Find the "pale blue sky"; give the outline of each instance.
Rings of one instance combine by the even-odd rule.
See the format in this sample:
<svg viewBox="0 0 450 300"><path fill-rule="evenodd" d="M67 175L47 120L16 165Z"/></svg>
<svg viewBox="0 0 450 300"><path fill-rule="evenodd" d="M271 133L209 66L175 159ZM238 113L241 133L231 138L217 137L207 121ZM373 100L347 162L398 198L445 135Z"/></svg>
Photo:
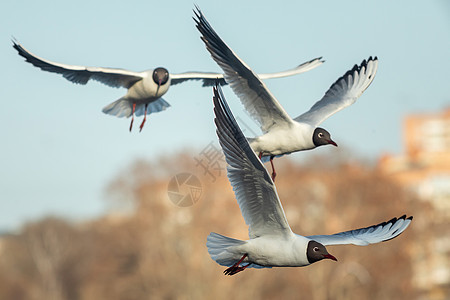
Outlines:
<svg viewBox="0 0 450 300"><path fill-rule="evenodd" d="M164 112L151 115L142 133L128 131L129 119L119 119L101 113L101 108L125 94L125 89L114 89L95 82L82 86L72 84L58 75L42 71L25 62L11 46L11 35L37 55L60 63L123 68L138 71L163 66L173 73L188 71L220 71L201 42L192 18L194 3L187 1L31 1L7 1L1 4L0 49L4 71L0 74L2 82L0 120L1 159L0 178L0 229L14 229L27 219L35 219L49 213L78 218L90 217L102 213L106 206L104 192L107 184L137 158L152 159L188 148L201 150L211 141L216 141L214 130L210 88L202 88L200 82L190 82L172 87L163 98L173 106ZM217 32L255 72L273 72L292 67L318 56L323 56L327 62L313 71L295 77L265 81L272 92L291 115L296 116L306 110L319 99L333 82L355 64L372 55L379 57L379 70L373 83L356 104L333 116L322 124L339 144L368 159L376 159L382 152L398 153L402 151L401 128L402 118L409 113L434 112L450 106L450 6L448 1L290 1L282 5L275 1L210 1L200 0L196 2ZM224 92L235 114L249 124L255 123L245 115L237 99L228 87ZM304 154L298 153L290 156L299 160ZM314 151L333 151L324 147Z"/></svg>

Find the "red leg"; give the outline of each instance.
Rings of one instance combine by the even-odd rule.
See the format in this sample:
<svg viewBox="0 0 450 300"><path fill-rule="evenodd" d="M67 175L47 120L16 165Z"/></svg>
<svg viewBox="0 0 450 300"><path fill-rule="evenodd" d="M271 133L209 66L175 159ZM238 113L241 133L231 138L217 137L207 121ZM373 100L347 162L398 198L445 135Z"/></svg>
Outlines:
<svg viewBox="0 0 450 300"><path fill-rule="evenodd" d="M250 263L244 266L239 266L247 256L247 254L244 254L243 256L237 263L230 267L225 270L224 273L225 275L229 275L230 276L238 273L245 270L250 264Z"/></svg>
<svg viewBox="0 0 450 300"><path fill-rule="evenodd" d="M145 104L144 118L140 126L140 132L142 131L144 124L146 120L147 110L148 104Z"/></svg>
<svg viewBox="0 0 450 300"><path fill-rule="evenodd" d="M276 173L274 166L273 161L274 156L272 156L270 157L270 161L272 168L272 178L273 182L275 181Z"/></svg>
<svg viewBox="0 0 450 300"><path fill-rule="evenodd" d="M261 160L263 152L259 152L259 155L258 156L260 160Z"/></svg>
<svg viewBox="0 0 450 300"><path fill-rule="evenodd" d="M133 102L132 109L132 118L129 130L131 132L134 120L134 116L136 104L134 103Z"/></svg>

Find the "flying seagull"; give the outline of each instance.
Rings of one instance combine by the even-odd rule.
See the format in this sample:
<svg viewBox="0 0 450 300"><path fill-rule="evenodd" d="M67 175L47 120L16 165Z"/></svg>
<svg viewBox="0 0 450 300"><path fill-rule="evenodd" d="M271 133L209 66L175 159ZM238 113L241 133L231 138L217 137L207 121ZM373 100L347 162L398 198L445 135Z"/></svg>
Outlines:
<svg viewBox="0 0 450 300"><path fill-rule="evenodd" d="M294 152L312 149L325 145L338 145L332 140L329 131L317 126L335 113L354 103L357 99L373 81L377 70L378 62L377 57L362 61L360 65L356 65L348 71L333 84L321 99L312 106L310 110L293 119L288 114L257 75L237 56L217 34L208 22L198 7L194 18L196 26L202 35L201 37L212 57L224 72L225 80L240 99L244 107L260 126L263 135L249 139L252 149L266 160L270 158L273 172L271 177L275 178L276 174L272 161L274 157Z"/></svg>
<svg viewBox="0 0 450 300"><path fill-rule="evenodd" d="M249 240L240 240L224 236L213 232L208 236L206 245L211 258L219 264L228 267L224 272L227 275L233 275L250 267L258 268L273 267L297 267L306 266L323 259L337 260L334 256L327 252L326 245L353 244L362 246L389 240L394 238L401 234L410 224L412 217L403 216L399 218L394 218L386 222L364 228L328 235L301 236L293 233L288 223L273 181L262 163L250 146L239 127L230 110L223 96L220 86L213 88L214 95L213 99L215 116L216 131L227 162L227 173L242 214L246 223L249 227Z"/></svg>
<svg viewBox="0 0 450 300"><path fill-rule="evenodd" d="M109 86L117 88L122 87L128 89L127 94L114 102L104 107L102 111L107 114L119 117L132 117L130 127L131 132L134 119L134 115L138 116L145 115L140 127L141 131L146 120L146 115L164 110L170 106L162 97L168 90L170 86L189 80L203 80L203 86L212 86L218 78L222 84L226 84L224 78L223 74L203 72L188 72L177 74L170 74L167 69L161 67L141 72L137 72L120 69L78 66L63 64L50 61L39 57L30 52L19 43L13 39L13 46L26 61L43 70L60 74L69 81L79 84L86 84L90 79L98 81ZM284 77L299 74L310 70L318 66L324 62L320 57L301 64L295 68L280 72L263 74L259 75L261 79L267 79Z"/></svg>

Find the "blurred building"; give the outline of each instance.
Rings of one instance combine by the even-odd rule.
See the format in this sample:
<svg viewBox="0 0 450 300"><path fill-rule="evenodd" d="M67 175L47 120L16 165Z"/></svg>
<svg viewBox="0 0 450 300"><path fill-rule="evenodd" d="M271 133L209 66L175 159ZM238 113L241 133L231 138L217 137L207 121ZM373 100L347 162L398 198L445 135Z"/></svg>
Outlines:
<svg viewBox="0 0 450 300"><path fill-rule="evenodd" d="M419 212L420 218L415 218L415 224L418 228L418 239L412 252L415 286L422 291L425 299L449 299L450 295L450 108L439 113L410 115L404 121L404 145L405 153L397 156L386 155L380 159L379 166L382 171L415 195L418 201L428 204L429 210Z"/></svg>

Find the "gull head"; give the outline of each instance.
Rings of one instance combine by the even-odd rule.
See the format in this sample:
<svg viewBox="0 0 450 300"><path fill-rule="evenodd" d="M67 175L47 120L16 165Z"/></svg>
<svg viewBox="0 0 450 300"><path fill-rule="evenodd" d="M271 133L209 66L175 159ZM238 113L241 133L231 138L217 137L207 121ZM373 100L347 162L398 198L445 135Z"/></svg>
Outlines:
<svg viewBox="0 0 450 300"><path fill-rule="evenodd" d="M308 242L307 249L306 254L307 252L307 258L309 263L311 264L315 262L319 261L323 259L330 259L336 261L338 260L333 256L334 255L329 254L325 246L313 240L312 240Z"/></svg>
<svg viewBox="0 0 450 300"><path fill-rule="evenodd" d="M167 69L161 67L157 67L159 68L154 69L152 77L154 82L159 85L158 86L158 87L165 84L168 81L169 77L169 73Z"/></svg>
<svg viewBox="0 0 450 300"><path fill-rule="evenodd" d="M317 147L330 144L337 147L338 146L331 138L331 136L329 132L322 128L318 127L314 130L313 135L313 142L315 146L316 147Z"/></svg>

